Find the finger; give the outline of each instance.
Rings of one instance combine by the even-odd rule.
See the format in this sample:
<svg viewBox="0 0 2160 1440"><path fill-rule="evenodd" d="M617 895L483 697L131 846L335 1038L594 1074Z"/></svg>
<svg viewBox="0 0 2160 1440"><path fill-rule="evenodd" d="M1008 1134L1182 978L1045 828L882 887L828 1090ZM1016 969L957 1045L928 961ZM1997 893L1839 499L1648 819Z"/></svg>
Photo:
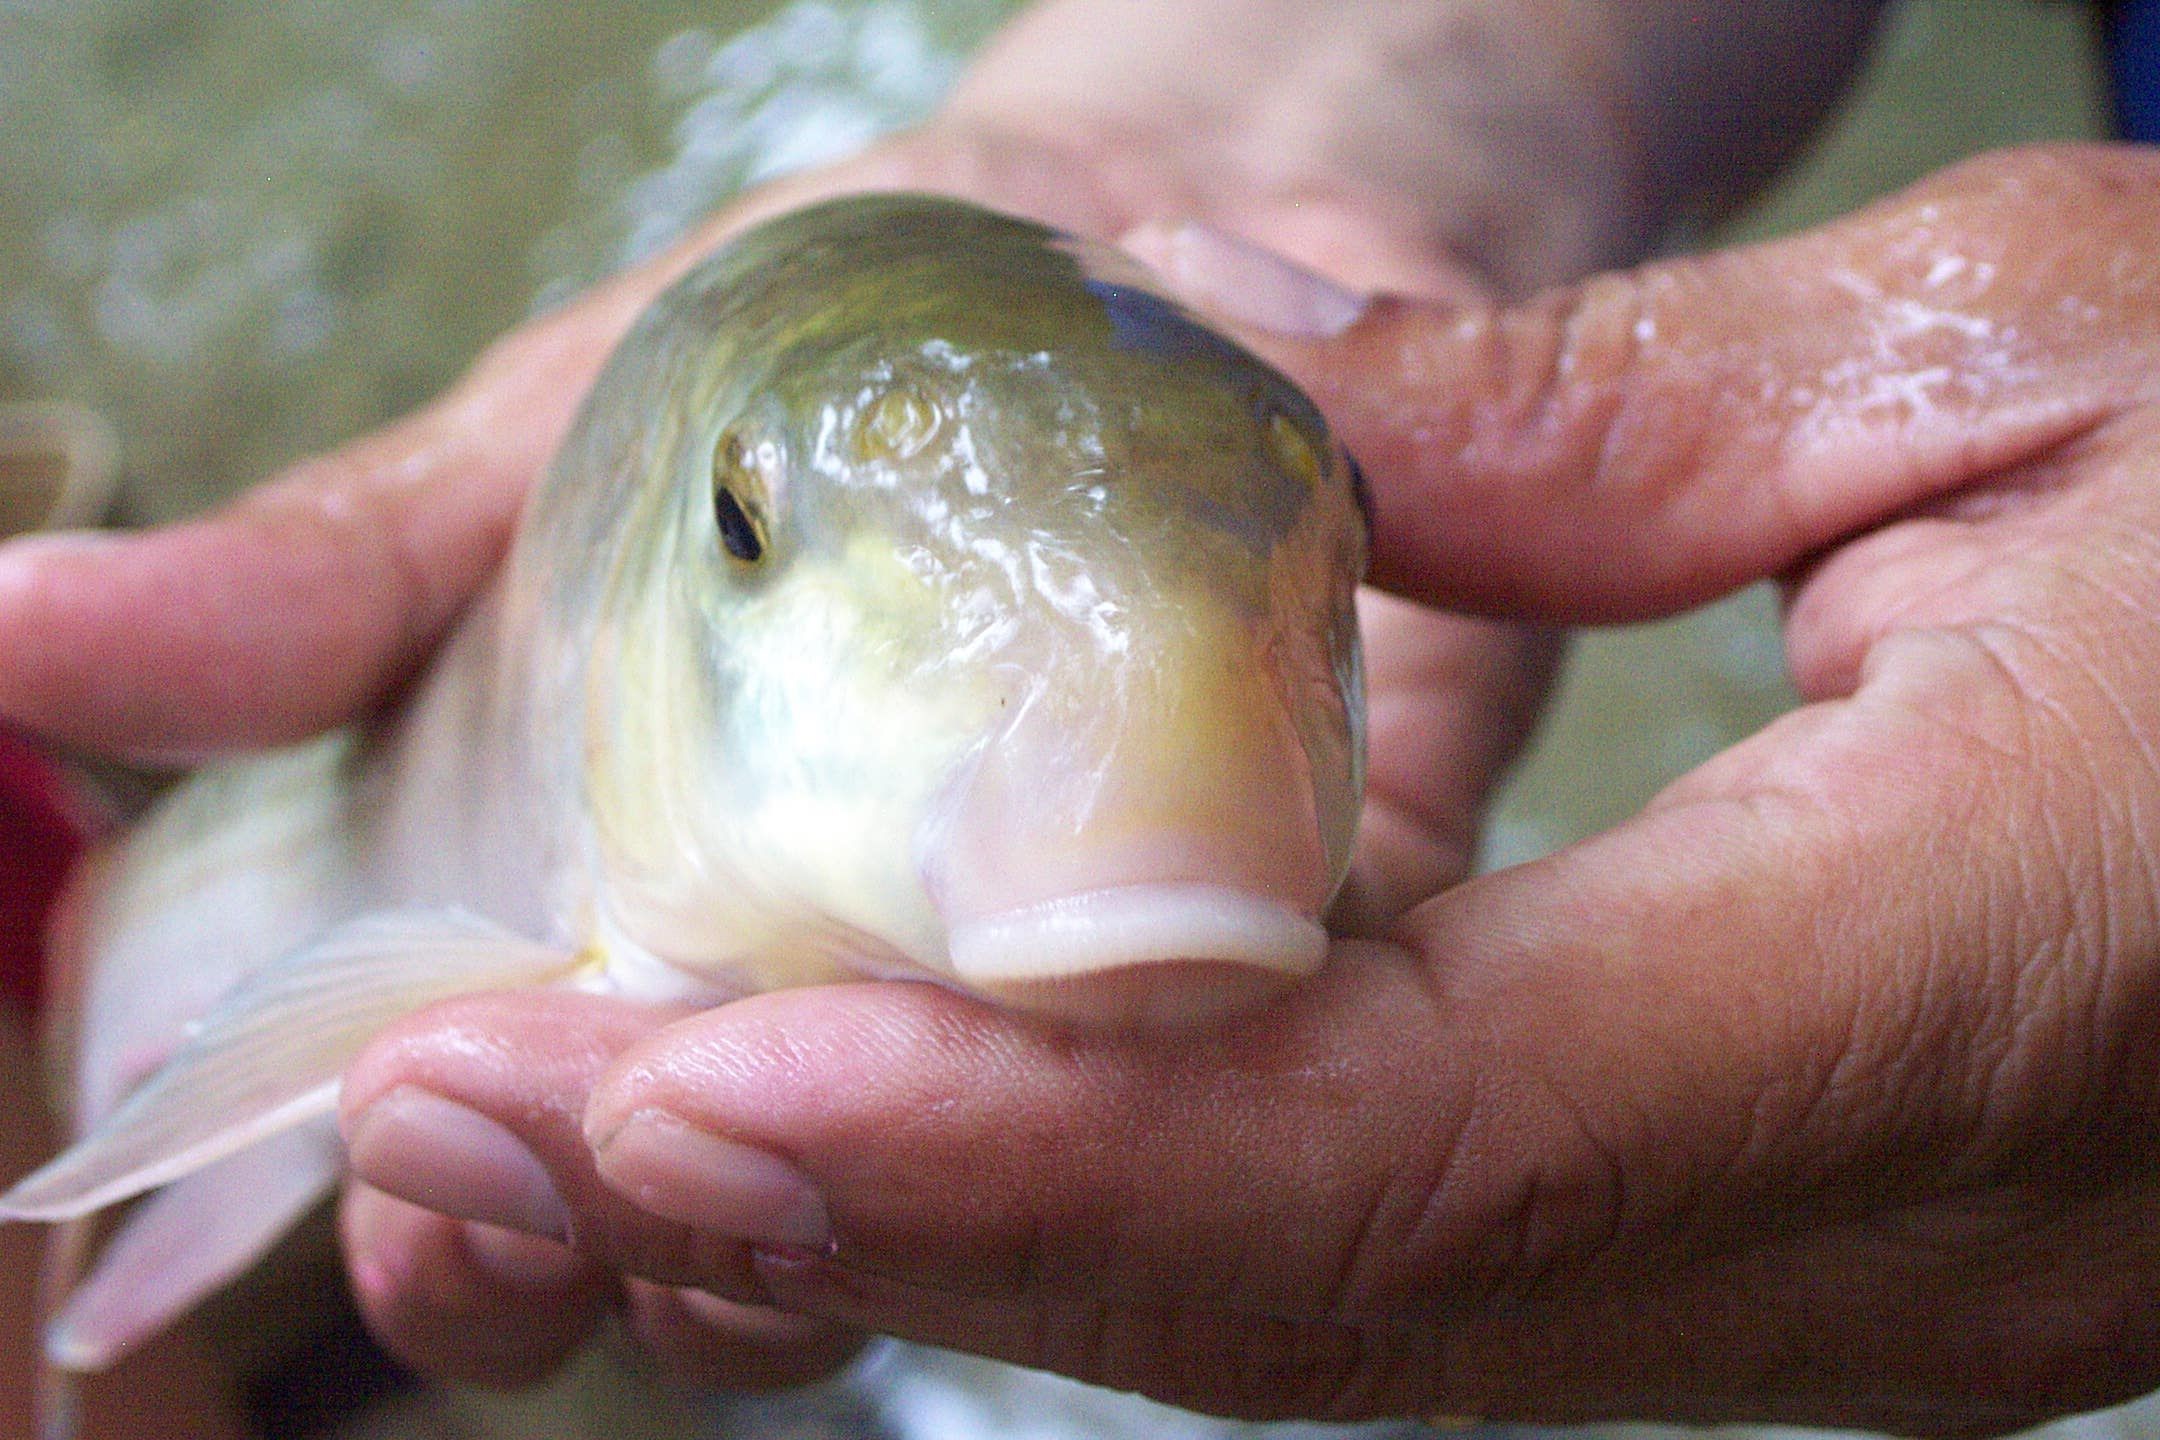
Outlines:
<svg viewBox="0 0 2160 1440"><path fill-rule="evenodd" d="M311 462L209 518L135 536L56 534L0 546L0 715L61 742L151 758L179 758L219 748L288 740L343 720L378 702L409 673L492 570L504 548L524 494L563 431L602 355L653 286L653 275L629 278L507 341L457 390L428 410L322 460Z"/></svg>
<svg viewBox="0 0 2160 1440"><path fill-rule="evenodd" d="M594 1170L581 1119L591 1084L624 1049L668 1023L670 1012L600 997L542 992L476 996L438 1006L379 1035L345 1075L340 1115L355 1173L374 1187L443 1215L553 1240L612 1270L674 1285L699 1286L751 1306L765 1302L739 1238L661 1222L605 1186Z"/></svg>
<svg viewBox="0 0 2160 1440"><path fill-rule="evenodd" d="M658 1223L602 1185L593 1171L580 1120L589 1083L615 1054L668 1018L650 1008L571 994L479 996L439 1008L381 1037L348 1074L344 1094L354 1169L392 1194L359 1186L346 1208L348 1244L364 1310L387 1344L428 1373L493 1383L521 1383L547 1373L584 1340L601 1300L617 1293L596 1279L623 1269L639 1276L729 1288L734 1297L637 1280L621 1292L630 1333L682 1378L740 1389L801 1384L837 1369L861 1346L861 1334L822 1320L783 1314L764 1304L742 1245L732 1237ZM544 1307L534 1293L544 1281L563 1295Z"/></svg>
<svg viewBox="0 0 2160 1440"><path fill-rule="evenodd" d="M609 1136L602 1175L580 1125L562 1115L565 1101L585 1094L574 1078L560 1095L551 1087L587 1065L558 1066L554 1055L639 1050L638 1038L672 1034L672 1053L701 1055L724 1068L705 1078L726 1093L727 1066L771 1061L771 1053L733 1058L704 1042L717 1017L753 1011L752 1033L800 1048L783 1063L831 1103L827 1133L810 1136L809 1164L840 1167L835 1201L849 1206L842 1251L866 1258L868 1244L929 1247L893 1272L932 1278L972 1293L1012 1298L1039 1320L1052 1308L1032 1287L1038 1279L1067 1296L1133 1286L1137 1275L1108 1242L1120 1216L1107 1194L1134 1177L1124 1160L1074 1190L1074 1212L1035 1208L1055 1196L1060 1163L1084 1165L1164 1121L1184 1122L1188 1104L1210 1112L1215 1131L1280 1072L1319 1073L1337 1050L1326 1006L1305 1014L1294 1035L1246 1054L1226 1039L1148 1052L1171 1070L1122 1071L1115 1046L1072 1051L1062 1039L967 998L925 986L860 985L755 998L678 1022L679 1032L626 1023L620 1008L578 997L520 996L442 1007L374 1045L347 1076L347 1122L357 1171L402 1192L458 1197L461 1212L546 1222L528 1174L492 1182L493 1199L480 1198L474 1175L506 1169L468 1129L428 1175L410 1158L444 1136L407 1132L404 1162L385 1166L388 1143L416 1086L516 1137L571 1214L565 1227L581 1250L640 1277L703 1287L738 1305L772 1308L759 1252L819 1253L834 1233L820 1199L799 1189L795 1164L750 1134L731 1141L654 1111L659 1127ZM1255 1173L1242 1152L1186 1136L1175 1146L1212 1157L1187 1178L1198 1187L1241 1190L1255 1207L1243 1225L1219 1213L1157 1216L1189 1243L1184 1259L1227 1289L1240 1245L1263 1238L1255 1218L1290 1191L1248 1187ZM956 1079L950 1047L996 1063L966 1076L957 1126L913 1107ZM1418 983L1384 961L1371 968L1398 982L1358 1003L1416 1027ZM854 1163L846 1158L860 1084L862 1122L899 1126ZM1309 1288L1286 1276L1265 1290L1277 1303L1305 1305ZM1052 1250L1031 1257L1024 1227L1039 1219ZM932 1136L942 1135L995 1165L979 1171ZM1196 1336L1182 1356L1221 1349L1220 1336ZM1325 1183L1320 1146L1308 1146L1314 1184ZM1346 1095L1365 1080L1362 1068L1336 1076ZM985 1126L1002 1132L997 1156L981 1144ZM771 1014L799 1014L783 1041ZM1355 1130L1389 1107L1341 1118ZM1176 1294L1178 1281L1166 1272L1152 1293ZM485 1034L486 1055L474 1065L475 1037ZM918 1314L910 1333L938 1333ZM1097 1094L1096 1079L1115 1082L1116 1095ZM1363 1177L1344 1176L1345 1198ZM1069 1261L1084 1278L1059 1277ZM1034 1175L1014 1168L1033 1156Z"/></svg>
<svg viewBox="0 0 2160 1440"><path fill-rule="evenodd" d="M1433 995L1413 958L1399 948L1351 945L1314 982L1245 1025L1174 1037L1082 1038L1035 1025L970 999L927 987L851 986L761 996L680 1022L627 1051L594 1095L585 1121L605 1183L657 1218L728 1231L769 1251L832 1255L859 1269L930 1288L1025 1298L1037 1291L1172 1304L1202 1300L1257 1315L1314 1315L1325 1278L1350 1261L1350 1235L1418 1124L1445 1130L1462 1109L1482 1046L1443 1053ZM1317 1225L1290 1257L1268 1249L1294 1208Z"/></svg>
<svg viewBox="0 0 2160 1440"><path fill-rule="evenodd" d="M1787 568L1844 536L2060 446L2100 425L2151 387L2149 238L2160 210L2152 182L2160 161L2136 151L2089 147L2013 152L1955 168L1852 218L1764 247L1666 261L1556 290L1514 308L1374 302L1337 340L1301 341L1256 331L1255 342L1309 386L1370 474L1376 512L1375 581L1444 604L1570 621L1633 619L1675 610ZM1177 283L1199 303L1239 315L1237 294L1212 290L1208 264L1188 253ZM2036 216L2078 214L2075 234L2035 234ZM1226 275L1251 262L1242 248L1225 254Z"/></svg>
<svg viewBox="0 0 2160 1440"><path fill-rule="evenodd" d="M627 1286L626 1320L633 1337L683 1382L735 1391L759 1391L805 1385L831 1375L852 1359L864 1343L862 1333L819 1319L732 1301L702 1290L630 1281Z"/></svg>
<svg viewBox="0 0 2160 1440"><path fill-rule="evenodd" d="M1368 771L1358 846L1349 881L1329 917L1338 933L1375 934L1410 906L1471 873L1486 801L1529 733L1558 668L1563 646L1559 632L1447 614L1367 588L1358 600L1367 657Z"/></svg>
<svg viewBox="0 0 2160 1440"><path fill-rule="evenodd" d="M364 1309L387 1344L428 1373L492 1383L522 1383L549 1371L586 1337L600 1298L618 1293L595 1279L625 1271L634 1276L619 1292L630 1333L684 1380L750 1390L806 1383L838 1369L860 1348L863 1336L847 1326L773 1310L751 1271L746 1247L734 1236L661 1222L608 1189L593 1171L580 1120L589 1083L611 1057L667 1018L651 1009L581 995L483 996L439 1008L379 1039L348 1075L345 1092L354 1169L404 1200L361 1187L347 1206L348 1238ZM543 1308L533 1292L545 1280L564 1294Z"/></svg>
<svg viewBox="0 0 2160 1440"><path fill-rule="evenodd" d="M557 1242L491 1226L457 1221L358 1185L346 1195L339 1214L357 1299L369 1328L386 1349L417 1371L439 1379L501 1387L527 1386L549 1376L581 1349L615 1298L611 1278Z"/></svg>

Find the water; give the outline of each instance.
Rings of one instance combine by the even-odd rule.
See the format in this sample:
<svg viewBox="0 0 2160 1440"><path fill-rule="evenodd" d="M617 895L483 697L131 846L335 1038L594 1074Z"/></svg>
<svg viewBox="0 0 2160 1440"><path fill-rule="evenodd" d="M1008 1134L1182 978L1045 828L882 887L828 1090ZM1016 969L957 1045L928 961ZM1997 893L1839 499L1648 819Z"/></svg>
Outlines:
<svg viewBox="0 0 2160 1440"><path fill-rule="evenodd" d="M1008 8L1004 0L918 0L530 5L497 0L10 0L0 13L0 397L67 396L106 413L121 435L128 520L165 519L200 509L286 464L415 406L450 381L486 341L532 312L657 247L747 183L844 153L928 110L966 53Z"/></svg>
<svg viewBox="0 0 2160 1440"><path fill-rule="evenodd" d="M507 0L0 0L0 399L67 398L105 414L119 435L128 520L182 516L419 403L452 379L489 338L619 265L652 251L746 183L839 154L924 112L1011 0L568 0L539 7ZM1789 706L1769 596L1758 590L1688 618L1584 641L1541 740L1501 798L1488 862L1528 858L1616 821L1669 779ZM1141 1435L1197 1440L1255 1433L968 1361L893 1358L805 1403L715 1403L658 1389L601 1355L537 1397L434 1396L355 1427L385 1436L554 1434L623 1440L690 1433L945 1439ZM1813 222L1985 144L2092 132L2100 105L2078 8L1999 0L1914 0L1895 25L1860 104L1797 174L1725 235L1753 237ZM2080 1437L2155 1436L2149 1411L2077 1423ZM1277 1440L1342 1433L1299 1426Z"/></svg>

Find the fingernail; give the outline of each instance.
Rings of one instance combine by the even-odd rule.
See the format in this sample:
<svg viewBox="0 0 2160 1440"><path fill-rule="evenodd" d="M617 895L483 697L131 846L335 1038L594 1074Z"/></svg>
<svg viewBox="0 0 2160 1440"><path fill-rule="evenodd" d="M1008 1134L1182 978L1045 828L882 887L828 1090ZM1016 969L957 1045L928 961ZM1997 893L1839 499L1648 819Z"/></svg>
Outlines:
<svg viewBox="0 0 2160 1440"><path fill-rule="evenodd" d="M599 1176L613 1189L647 1212L756 1244L819 1250L831 1243L830 1223L822 1198L805 1176L785 1161L765 1151L699 1131L664 1113L648 1110L635 1113L599 1147L596 1159Z"/></svg>
<svg viewBox="0 0 2160 1440"><path fill-rule="evenodd" d="M716 1328L727 1328L739 1322L747 1308L709 1292L685 1287L671 1291L671 1298L696 1322Z"/></svg>
<svg viewBox="0 0 2160 1440"><path fill-rule="evenodd" d="M375 1100L353 1125L347 1143L354 1170L371 1185L440 1214L559 1240L568 1239L570 1216L545 1167L514 1133L479 1112L412 1086L399 1086Z"/></svg>
<svg viewBox="0 0 2160 1440"><path fill-rule="evenodd" d="M1279 255L1207 225L1190 221L1140 226L1122 238L1121 246L1151 266L1192 306L1221 318L1296 338L1325 339L1342 334L1366 308L1367 299Z"/></svg>
<svg viewBox="0 0 2160 1440"><path fill-rule="evenodd" d="M40 561L47 557L94 556L109 553L126 545L129 537L118 532L86 528L55 530L9 536L0 547L0 557L4 557L12 564L27 564Z"/></svg>
<svg viewBox="0 0 2160 1440"><path fill-rule="evenodd" d="M765 1307L743 1304L693 1287L671 1291L671 1298L694 1324L721 1332L732 1340L770 1346L801 1346L829 1338L829 1326L822 1320Z"/></svg>
<svg viewBox="0 0 2160 1440"><path fill-rule="evenodd" d="M553 1240L474 1221L463 1228L462 1238L467 1254L481 1271L515 1289L538 1292L557 1291L568 1288L576 1277L580 1262L575 1253Z"/></svg>
<svg viewBox="0 0 2160 1440"><path fill-rule="evenodd" d="M51 562L108 554L122 542L110 533L93 531L57 531L7 538L0 545L0 598L8 598L15 592L34 592L47 582L46 569Z"/></svg>

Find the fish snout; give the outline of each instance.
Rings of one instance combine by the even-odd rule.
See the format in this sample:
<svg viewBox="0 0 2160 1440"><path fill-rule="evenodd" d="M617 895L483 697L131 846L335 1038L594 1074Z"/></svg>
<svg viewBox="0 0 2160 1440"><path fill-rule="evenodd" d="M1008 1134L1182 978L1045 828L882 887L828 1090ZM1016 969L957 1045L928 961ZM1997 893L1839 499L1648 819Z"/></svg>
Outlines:
<svg viewBox="0 0 2160 1440"><path fill-rule="evenodd" d="M1038 686L989 741L942 808L925 880L946 928L952 974L968 988L1019 1006L1089 1023L1182 1023L1249 1007L1319 967L1328 945L1319 917L1341 878L1343 842L1358 802L1346 705L1324 696L1315 716L1313 687L1284 683L1284 665L1265 623L1187 615L1165 633L1136 632L1121 663L1093 665Z"/></svg>

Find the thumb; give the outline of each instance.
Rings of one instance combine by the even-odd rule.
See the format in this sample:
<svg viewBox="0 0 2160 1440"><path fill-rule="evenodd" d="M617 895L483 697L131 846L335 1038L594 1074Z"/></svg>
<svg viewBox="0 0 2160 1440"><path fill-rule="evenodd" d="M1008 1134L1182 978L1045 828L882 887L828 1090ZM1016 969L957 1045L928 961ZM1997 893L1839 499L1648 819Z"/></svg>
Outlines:
<svg viewBox="0 0 2160 1440"><path fill-rule="evenodd" d="M2125 363L2124 349L2145 346L2138 307L2077 300L2119 298L2126 282L2150 291L2150 237L2160 216L2154 159L2129 149L2085 146L2009 151L1960 166L1848 219L1774 244L1660 262L1549 291L1516 307L1378 300L1331 336L1282 322L1284 282L1255 284L1251 252L1190 237L1174 251L1171 279L1199 307L1264 327L1253 343L1312 390L1368 473L1375 507L1375 580L1444 605L1566 622L1634 620L1684 608L1790 567L1843 537L2028 461L2096 426L2149 383L2150 367ZM2075 237L2061 234L2062 215L2079 216Z"/></svg>
<svg viewBox="0 0 2160 1440"><path fill-rule="evenodd" d="M228 748L289 742L365 712L403 683L489 576L504 551L528 488L557 442L606 350L658 280L634 274L500 343L463 384L428 408L257 489L214 515L139 534L69 533L33 536L0 546L0 717L61 744L148 760L188 759Z"/></svg>

